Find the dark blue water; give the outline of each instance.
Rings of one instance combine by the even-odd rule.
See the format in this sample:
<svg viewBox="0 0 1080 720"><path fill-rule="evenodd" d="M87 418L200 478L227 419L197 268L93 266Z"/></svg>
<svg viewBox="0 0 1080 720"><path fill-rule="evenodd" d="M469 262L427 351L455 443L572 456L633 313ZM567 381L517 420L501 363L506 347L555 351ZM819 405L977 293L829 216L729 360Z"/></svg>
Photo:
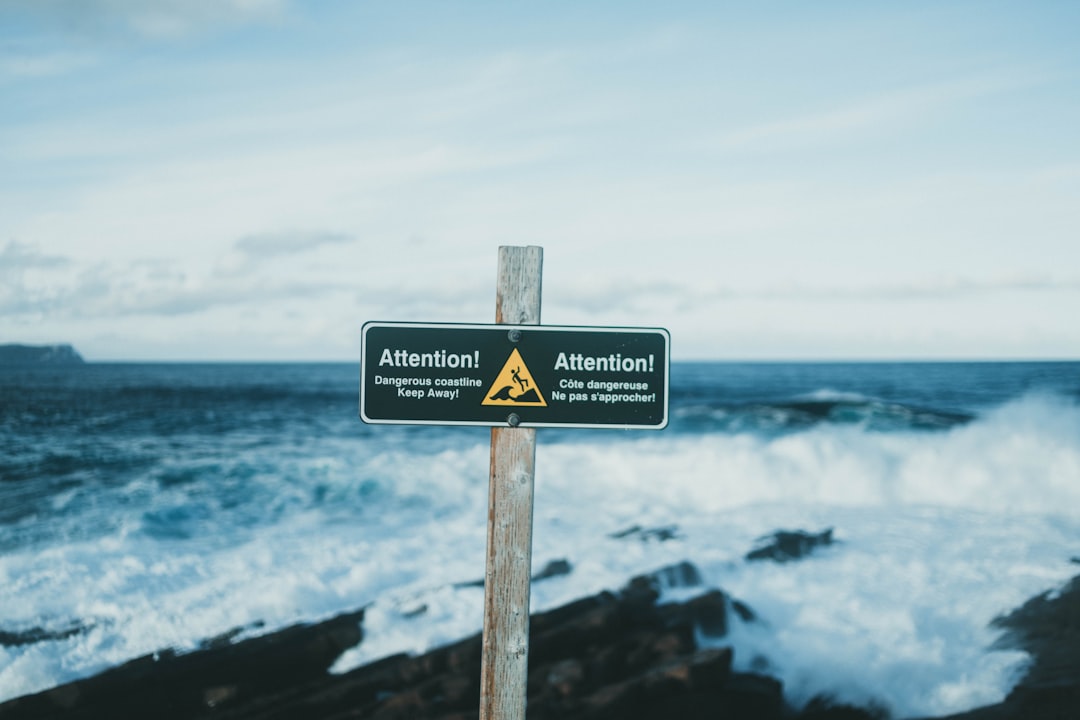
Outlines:
<svg viewBox="0 0 1080 720"><path fill-rule="evenodd" d="M9 517L26 511L25 499L86 482L121 484L159 468L164 459L216 457L233 448L302 446L318 438L366 438L374 431L385 443L414 443L416 451L438 451L462 436L486 437L486 428L368 427L357 419L357 366L337 364L92 364L65 368L0 368L0 505ZM788 433L820 423L854 423L879 431L946 428L968 421L987 409L1033 392L1080 399L1080 363L675 363L671 375L669 434L712 432ZM547 442L586 437L626 437L619 431L545 430L541 437ZM159 473L161 483L182 482L185 471L179 474Z"/></svg>
<svg viewBox="0 0 1080 720"><path fill-rule="evenodd" d="M946 428L968 421L990 408L1036 391L1074 399L1080 398L1080 363L985 363L752 363L709 363L676 365L672 375L672 414L683 419L676 432L705 428L713 430L783 431L802 428L819 422L858 423L879 431Z"/></svg>
<svg viewBox="0 0 1080 720"><path fill-rule="evenodd" d="M475 630L468 592L446 589L476 577L483 549L489 431L485 427L367 426L358 419L359 367L340 364L92 364L62 368L0 367L0 637L27 639L0 645L0 699L32 691L170 645L185 647L236 627L278 626L375 602L388 610L371 614L366 653L400 651L413 632L423 642L446 641ZM897 523L896 563L908 563L906 529L924 521L897 508L941 504L1010 513L1017 509L1049 519L1024 525L1023 537L1040 538L1073 522L1059 519L1080 496L1080 363L675 363L671 373L669 426L660 432L542 428L538 433L537 557L567 557L593 571L573 575L544 602L554 603L624 581L621 575L670 561L668 545L628 551L608 538L611 531L638 523L678 524L687 529L681 547L692 560L712 556L717 573L727 568L725 543L744 543L738 536L711 537L712 528L733 527L728 511L746 505L740 519L766 533L775 521L770 502L790 505L784 517L802 517L804 508L861 504L860 524ZM423 595L443 624L411 625L393 610L404 597ZM932 527L943 538L969 516L941 514ZM978 532L1005 532L996 518L973 526ZM1058 562L1052 547L1034 556L1049 569ZM1010 560L1021 574L1035 561L1022 553ZM1000 580L987 574L979 587L998 587ZM380 646L379 629L394 629Z"/></svg>

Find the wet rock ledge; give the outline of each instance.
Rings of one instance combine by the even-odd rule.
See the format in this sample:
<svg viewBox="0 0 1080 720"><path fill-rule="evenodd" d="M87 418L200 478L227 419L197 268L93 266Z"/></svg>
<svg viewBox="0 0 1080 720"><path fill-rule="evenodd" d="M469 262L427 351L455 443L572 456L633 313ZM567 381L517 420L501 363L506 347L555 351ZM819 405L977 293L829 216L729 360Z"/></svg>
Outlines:
<svg viewBox="0 0 1080 720"><path fill-rule="evenodd" d="M0 704L0 720L56 719L214 718L254 720L376 718L381 720L477 718L479 703L481 638L479 634L419 656L395 655L337 676L327 671L341 653L362 641L363 609L316 624L294 626L259 637L235 642L236 636L259 627L241 628L205 642L198 651L182 654L167 651L137 659L94 677ZM604 592L531 617L527 716L529 720L885 720L884 710L845 706L821 697L798 709L785 705L780 681L767 675L734 671L732 649L723 644L732 621L756 623L754 610L718 590L706 590L696 567L685 561L636 578L619 592ZM1034 659L1025 677L1002 703L951 716L948 720L1080 720L1080 579L1079 575L1061 589L1041 595L994 622L1005 632L1001 645L1027 650ZM783 531L761 538L761 545L746 556L747 561L793 562L834 542L831 529L821 532ZM658 604L661 587L700 588L703 593L686 602ZM562 560L546 569L534 581L570 571ZM646 541L665 539L633 527L627 535ZM9 637L12 643L37 641L37 634Z"/></svg>
<svg viewBox="0 0 1080 720"><path fill-rule="evenodd" d="M1032 662L1024 677L1001 703L950 716L941 720L1080 720L1080 576L1076 576L1059 590L1044 593L1031 599L1019 608L995 621L994 625L1006 631L1000 646L1021 649L1032 655Z"/></svg>
<svg viewBox="0 0 1080 720"><path fill-rule="evenodd" d="M339 654L362 640L363 610L316 624L295 626L268 635L233 643L228 635L208 642L204 648L187 654L164 653L143 657L94 677L0 704L2 720L33 718L242 718L246 719L325 718L477 718L482 638L477 635L419 656L395 655L339 676L326 673ZM733 671L730 647L701 648L697 636L724 637L732 612L752 622L752 610L715 589L686 602L657 604L660 586L674 577L696 577L695 566L684 563L633 580L620 593L604 592L531 617L527 715L530 720L633 720L639 718L723 718L728 720L833 719L857 720L878 717L870 711L835 705L822 698L798 712L783 703L781 682L765 675Z"/></svg>

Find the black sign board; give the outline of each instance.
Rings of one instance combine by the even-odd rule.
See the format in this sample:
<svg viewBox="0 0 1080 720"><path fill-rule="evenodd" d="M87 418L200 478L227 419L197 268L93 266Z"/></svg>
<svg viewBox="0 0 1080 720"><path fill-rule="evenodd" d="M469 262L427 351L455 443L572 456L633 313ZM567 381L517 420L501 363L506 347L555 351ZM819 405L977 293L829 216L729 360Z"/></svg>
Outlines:
<svg viewBox="0 0 1080 720"><path fill-rule="evenodd" d="M668 423L668 401L670 338L667 330L650 328L600 328L533 325L483 325L370 322L363 325L360 397L360 418L369 423L503 426L661 429Z"/></svg>

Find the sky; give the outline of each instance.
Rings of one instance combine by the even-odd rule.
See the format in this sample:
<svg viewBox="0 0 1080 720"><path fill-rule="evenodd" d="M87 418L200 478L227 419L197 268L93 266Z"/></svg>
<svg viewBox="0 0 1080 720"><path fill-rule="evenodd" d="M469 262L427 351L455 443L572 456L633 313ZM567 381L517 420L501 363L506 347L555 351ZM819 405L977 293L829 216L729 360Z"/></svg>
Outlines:
<svg viewBox="0 0 1080 720"><path fill-rule="evenodd" d="M1080 352L1080 6L1077 2L632 2L350 2L339 0L0 0L0 342L71 343L89 360L358 360L364 321L493 323L498 246L535 244L544 248L542 318L544 324L668 328L674 360L1077 359Z"/></svg>

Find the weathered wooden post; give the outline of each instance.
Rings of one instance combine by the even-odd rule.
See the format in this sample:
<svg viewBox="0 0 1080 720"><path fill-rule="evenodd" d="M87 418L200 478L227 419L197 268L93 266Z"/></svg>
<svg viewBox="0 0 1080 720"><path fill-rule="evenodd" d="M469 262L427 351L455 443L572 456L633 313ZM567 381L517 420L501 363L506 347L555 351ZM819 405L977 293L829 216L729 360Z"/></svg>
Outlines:
<svg viewBox="0 0 1080 720"><path fill-rule="evenodd" d="M536 428L517 428L516 414L510 413L507 427L492 427L491 444L480 702L480 720L524 720L526 702L533 505ZM521 247L499 247L496 311L496 323L512 325L538 325L540 321L542 264L543 249L537 246Z"/></svg>
<svg viewBox="0 0 1080 720"><path fill-rule="evenodd" d="M366 423L491 426L491 443L479 720L524 720L526 710L536 427L660 429L668 424L669 334L661 328L593 328L540 326L542 247L499 247L495 325L366 322L361 337L360 416Z"/></svg>

